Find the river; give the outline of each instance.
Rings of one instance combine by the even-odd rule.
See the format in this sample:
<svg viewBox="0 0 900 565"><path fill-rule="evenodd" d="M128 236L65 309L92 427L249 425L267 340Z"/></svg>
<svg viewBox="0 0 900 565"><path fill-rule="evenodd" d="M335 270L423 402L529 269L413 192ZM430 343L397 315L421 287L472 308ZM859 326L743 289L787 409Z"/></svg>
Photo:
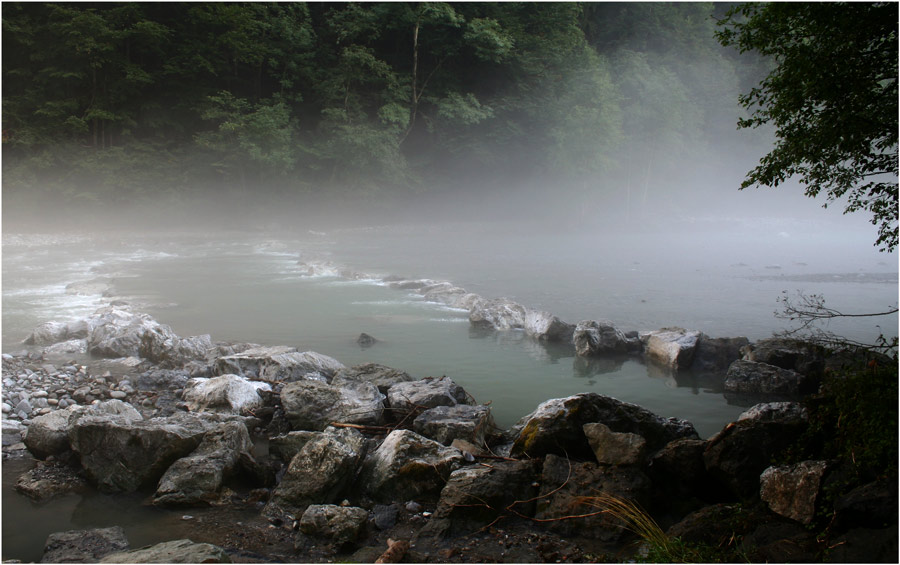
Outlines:
<svg viewBox="0 0 900 565"><path fill-rule="evenodd" d="M481 402L490 402L497 424L507 428L543 400L591 391L639 404L661 415L689 419L703 438L710 436L746 408L728 403L720 391L699 385L689 373L676 378L632 358L589 364L575 358L569 348L540 345L519 332L473 332L465 313L386 286L379 278L390 274L447 280L488 298L506 296L526 306L552 312L564 320L609 319L623 330L645 330L677 325L719 337L765 338L786 326L773 315L783 291L825 295L828 305L843 311L880 311L897 302L897 267L844 233L805 238L755 226L724 235L713 230L685 232L653 230L637 235L565 231L483 223L452 223L328 229L297 226L277 231L190 231L146 234L122 232L33 234L3 233L3 352L18 351L31 328L43 321L75 319L89 314L112 298L125 299L182 335L211 334L213 340L289 345L330 355L347 365L376 362L407 371L415 377L448 375ZM4 463L3 544L29 530L29 548L3 552L3 558L39 559L39 543L50 531L119 523L132 513L131 506L100 505L91 519L92 501L75 496L37 507L10 490L17 468ZM306 275L297 261L314 254L374 275L371 279L350 281L334 277ZM897 316L887 320L858 319L829 328L852 338L871 342L882 332L896 336ZM114 297L67 290L67 284L100 279L112 281ZM364 349L355 340L364 331L380 341ZM35 529L43 514L57 517ZM26 522L15 517L31 512L36 514Z"/></svg>

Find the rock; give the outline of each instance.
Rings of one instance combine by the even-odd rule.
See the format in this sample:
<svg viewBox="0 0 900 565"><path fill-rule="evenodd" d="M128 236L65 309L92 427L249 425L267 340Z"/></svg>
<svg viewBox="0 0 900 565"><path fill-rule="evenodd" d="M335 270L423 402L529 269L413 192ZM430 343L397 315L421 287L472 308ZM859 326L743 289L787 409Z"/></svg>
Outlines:
<svg viewBox="0 0 900 565"><path fill-rule="evenodd" d="M599 463L610 465L637 465L642 463L646 454L646 441L639 435L632 433L622 433L612 432L608 426L600 423L588 423L583 425L583 431Z"/></svg>
<svg viewBox="0 0 900 565"><path fill-rule="evenodd" d="M365 493L377 501L420 500L424 498L436 499L453 470L461 464L464 459L462 454L459 450L447 447L409 430L395 430L388 435L377 449L365 460L359 482Z"/></svg>
<svg viewBox="0 0 900 565"><path fill-rule="evenodd" d="M344 368L340 370L335 374L334 379L348 379L369 382L376 385L381 393L386 395L389 388L396 383L413 381L415 379L407 373L387 366L374 363L368 363L348 368Z"/></svg>
<svg viewBox="0 0 900 565"><path fill-rule="evenodd" d="M520 515L533 516L538 489L539 461L492 461L490 467L472 466L454 470L441 492L439 502L429 522L418 534L419 538L439 538L464 536L480 530L501 516L510 514L509 506Z"/></svg>
<svg viewBox="0 0 900 565"><path fill-rule="evenodd" d="M69 431L76 421L85 415L100 416L108 415L122 418L127 421L135 421L143 419L140 413L130 404L115 399L87 407L73 406L36 417L29 427L25 440L25 444L33 455L39 459L45 459L50 456L60 454L70 449Z"/></svg>
<svg viewBox="0 0 900 565"><path fill-rule="evenodd" d="M174 368L181 367L192 361L206 361L208 355L213 348L210 336L206 335L186 337L182 338L176 335L166 326L160 326L151 331L147 331L143 334L139 351L139 356L152 362L161 367L168 368Z"/></svg>
<svg viewBox="0 0 900 565"><path fill-rule="evenodd" d="M671 526L665 533L671 538L676 537L684 542L704 544L715 547L725 547L734 543L735 539L750 533L760 525L780 518L766 510L760 505L749 505L726 503L718 503L701 508L687 515L679 522Z"/></svg>
<svg viewBox="0 0 900 565"><path fill-rule="evenodd" d="M777 521L758 525L753 531L744 536L740 546L742 555L747 556L749 562L758 563L810 563L818 561L818 544L815 535L797 523Z"/></svg>
<svg viewBox="0 0 900 565"><path fill-rule="evenodd" d="M399 513L399 506L396 502L392 504L376 504L373 509L374 523L379 530L386 530L390 529L396 525Z"/></svg>
<svg viewBox="0 0 900 565"><path fill-rule="evenodd" d="M110 279L102 277L84 281L76 281L68 284L65 288L65 293L71 295L87 296L94 295L101 295L106 296L112 292L112 282Z"/></svg>
<svg viewBox="0 0 900 565"><path fill-rule="evenodd" d="M248 414L262 406L263 400L258 391L272 391L271 386L267 383L252 381L238 375L228 374L210 378L193 378L186 385L182 396L190 411L201 411L205 410L218 411L236 414Z"/></svg>
<svg viewBox="0 0 900 565"><path fill-rule="evenodd" d="M363 348L367 348L372 346L376 344L379 340L368 334L363 332L359 336L355 342Z"/></svg>
<svg viewBox="0 0 900 565"><path fill-rule="evenodd" d="M182 370L154 369L138 376L135 385L138 390L153 391L161 391L183 389L190 378L190 374Z"/></svg>
<svg viewBox="0 0 900 565"><path fill-rule="evenodd" d="M79 530L54 533L49 535L45 544L44 553L41 559L41 563L95 563L102 557L128 548L129 544L123 529L118 526L87 530Z"/></svg>
<svg viewBox="0 0 900 565"><path fill-rule="evenodd" d="M40 503L64 494L81 493L88 490L88 484L71 466L57 462L47 463L39 462L35 467L19 476L16 482L15 490L33 500Z"/></svg>
<svg viewBox="0 0 900 565"><path fill-rule="evenodd" d="M269 439L269 454L288 464L309 440L319 437L320 432L303 430L297 431L291 431L287 433L273 437Z"/></svg>
<svg viewBox="0 0 900 565"><path fill-rule="evenodd" d="M674 418L662 418L639 406L622 402L614 398L593 393L582 393L569 397L549 400L539 405L536 410L519 421L511 430L514 440L511 452L512 457L522 456L539 457L549 453L593 460L595 456L583 431L584 424L598 422L606 425L614 432L636 433L644 438L650 451L657 450L670 441L683 437L698 438L692 423Z"/></svg>
<svg viewBox="0 0 900 565"><path fill-rule="evenodd" d="M811 523L814 518L822 484L822 480L827 468L827 463L823 461L803 461L798 464L767 467L760 476L760 499L766 503L773 512L806 525Z"/></svg>
<svg viewBox="0 0 900 565"><path fill-rule="evenodd" d="M475 302L472 306L469 313L469 321L472 326L496 330L524 329L526 314L526 308L506 298L490 299L482 299Z"/></svg>
<svg viewBox="0 0 900 565"><path fill-rule="evenodd" d="M68 324L61 322L49 321L41 324L34 328L29 336L22 342L27 345L45 345L59 343L68 339Z"/></svg>
<svg viewBox="0 0 900 565"><path fill-rule="evenodd" d="M804 422L808 420L808 411L798 402L772 402L768 403L761 403L753 406L739 415L738 421L746 420L769 421L789 421Z"/></svg>
<svg viewBox="0 0 900 565"><path fill-rule="evenodd" d="M703 457L707 442L696 439L679 439L671 442L651 457L646 472L651 479L654 491L654 499L659 506L666 507L678 516L683 516L706 503L727 500L728 495L707 472Z"/></svg>
<svg viewBox="0 0 900 565"><path fill-rule="evenodd" d="M836 525L844 526L850 524L860 527L881 529L896 522L898 514L897 484L881 480L860 486L838 497L834 504Z"/></svg>
<svg viewBox="0 0 900 565"><path fill-rule="evenodd" d="M12 420L3 419L0 423L0 427L2 427L2 447L5 448L19 443L23 441L22 437L27 428L19 422Z"/></svg>
<svg viewBox="0 0 900 565"><path fill-rule="evenodd" d="M300 520L300 531L304 534L318 538L324 538L337 546L341 546L354 542L360 535L368 519L368 512L362 508L315 504L307 507Z"/></svg>
<svg viewBox="0 0 900 565"><path fill-rule="evenodd" d="M281 400L285 414L293 429L318 431L323 430L333 423L349 423L363 425L379 425L383 423L384 397L372 383L350 380L340 380L337 387L316 381L297 381L285 385L281 393Z"/></svg>
<svg viewBox="0 0 900 565"><path fill-rule="evenodd" d="M839 536L830 540L830 550L826 556L825 562L836 563L898 563L898 529L895 521L894 526L882 529L854 528Z"/></svg>
<svg viewBox="0 0 900 565"><path fill-rule="evenodd" d="M731 364L742 357L741 349L749 345L749 340L745 337L723 338L711 338L705 334L701 333L695 350L691 369L695 372L705 373L726 371Z"/></svg>
<svg viewBox="0 0 900 565"><path fill-rule="evenodd" d="M535 517L540 520L554 520L568 516L595 513L603 508L589 502L591 498L603 493L632 501L645 508L649 507L651 487L649 479L640 471L632 467L608 467L590 463L573 462L549 453L545 459L541 477L540 497L537 501ZM610 543L618 542L623 535L622 522L604 514L573 520L560 520L547 523L548 528L564 535L585 537Z"/></svg>
<svg viewBox="0 0 900 565"><path fill-rule="evenodd" d="M69 430L69 440L72 448L78 455L87 476L102 492L129 492L144 488L153 488L171 464L182 457L189 455L200 444L211 423L186 414L180 414L175 417L133 421L118 415L95 416L89 415L80 417Z"/></svg>
<svg viewBox="0 0 900 565"><path fill-rule="evenodd" d="M73 339L46 346L43 350L44 355L47 357L57 357L75 355L81 355L87 353L88 345L86 339Z"/></svg>
<svg viewBox="0 0 900 565"><path fill-rule="evenodd" d="M220 547L206 543L195 543L188 539L169 541L138 549L110 554L100 559L99 563L232 563L225 550Z"/></svg>
<svg viewBox="0 0 900 565"><path fill-rule="evenodd" d="M759 478L761 473L771 465L771 461L799 438L805 428L805 421L788 415L785 419L769 420L748 418L729 424L721 431L708 440L704 456L704 462L708 472L735 496L743 500L755 500L759 495Z"/></svg>
<svg viewBox="0 0 900 565"><path fill-rule="evenodd" d="M700 331L689 331L682 328L673 327L645 333L640 337L644 345L644 354L647 360L657 363L673 370L684 370L690 368L700 336Z"/></svg>
<svg viewBox="0 0 900 565"><path fill-rule="evenodd" d="M154 504L165 506L201 505L216 502L223 483L234 471L243 453L248 456L253 447L245 425L238 422L227 422L205 434L199 446L188 456L177 460L167 469L160 480L154 496Z"/></svg>
<svg viewBox="0 0 900 565"><path fill-rule="evenodd" d="M534 310L526 308L523 328L528 335L542 341L560 343L572 343L575 329L574 325L562 321L557 317L547 312Z"/></svg>
<svg viewBox="0 0 900 565"><path fill-rule="evenodd" d="M364 437L357 430L329 428L308 441L292 459L280 483L272 493L272 498L263 513L268 516L280 517L286 513L297 517L310 504L328 504L337 502L343 498L348 490L354 483L358 467L365 455L366 445Z"/></svg>
<svg viewBox="0 0 900 565"><path fill-rule="evenodd" d="M611 321L607 320L594 321L586 320L578 323L574 330L574 342L577 356L587 357L640 352L642 345L638 338L630 338L620 330L615 327Z"/></svg>
<svg viewBox="0 0 900 565"><path fill-rule="evenodd" d="M797 372L758 362L737 360L729 367L725 381L725 391L755 398L767 398L773 400L785 400L798 399L803 395L814 391L817 384L810 379Z"/></svg>
<svg viewBox="0 0 900 565"><path fill-rule="evenodd" d="M490 433L495 426L488 406L474 406L461 404L453 406L440 406L426 410L419 415L413 422L413 430L422 435L446 445L450 445L456 439L466 440L476 445L484 445L485 435Z"/></svg>
<svg viewBox="0 0 900 565"><path fill-rule="evenodd" d="M238 374L254 380L270 382L291 382L301 380L310 380L329 381L336 372L344 368L343 364L332 358L312 351L298 352L295 348L283 346L255 347L233 355L219 357L216 361L215 370L216 375L229 374Z"/></svg>
<svg viewBox="0 0 900 565"><path fill-rule="evenodd" d="M448 377L444 376L439 378L429 377L419 380L407 382L396 383L388 389L387 399L396 419L415 410L433 408L439 406L454 406L458 404L469 404L468 394Z"/></svg>
<svg viewBox="0 0 900 565"><path fill-rule="evenodd" d="M799 340L783 338L768 338L742 348L743 360L773 365L780 368L795 371L809 377L818 378L824 369L824 354L820 347Z"/></svg>

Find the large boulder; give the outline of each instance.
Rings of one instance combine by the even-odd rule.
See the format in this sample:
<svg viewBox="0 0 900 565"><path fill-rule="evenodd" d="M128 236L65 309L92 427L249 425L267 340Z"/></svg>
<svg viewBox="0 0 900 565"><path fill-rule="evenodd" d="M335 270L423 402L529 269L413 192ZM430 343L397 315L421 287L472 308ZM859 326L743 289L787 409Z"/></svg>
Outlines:
<svg viewBox="0 0 900 565"><path fill-rule="evenodd" d="M188 564L197 563L228 563L232 562L225 550L220 547L206 543L196 543L188 539L183 539L165 542L133 550L109 554L100 559L99 563L184 563Z"/></svg>
<svg viewBox="0 0 900 565"><path fill-rule="evenodd" d="M469 313L469 320L471 325L476 327L497 330L523 329L525 325L526 313L525 307L506 298L484 299L476 301L471 307Z"/></svg>
<svg viewBox="0 0 900 565"><path fill-rule="evenodd" d="M245 425L238 422L227 422L213 430L207 432L199 446L188 456L175 461L166 471L160 480L154 498L154 503L163 506L182 506L210 504L217 501L219 492L224 482L234 471L243 455L248 456L252 448L252 443Z"/></svg>
<svg viewBox="0 0 900 565"><path fill-rule="evenodd" d="M613 432L607 425L600 423L588 423L583 426L584 433L599 463L609 465L639 465L643 463L646 455L646 440L638 434L626 432L621 433Z"/></svg>
<svg viewBox="0 0 900 565"><path fill-rule="evenodd" d="M302 533L311 537L324 539L340 547L355 541L363 530L368 520L368 512L363 508L332 505L317 505L309 505L303 513L299 522L299 528Z"/></svg>
<svg viewBox="0 0 900 565"><path fill-rule="evenodd" d="M441 492L439 502L429 522L418 534L419 538L457 537L467 535L479 530L502 516L523 515L529 517L534 516L535 500L538 493L539 461L504 461L492 462L490 466L469 466L454 470Z"/></svg>
<svg viewBox="0 0 900 565"><path fill-rule="evenodd" d="M324 382L330 381L335 373L344 368L343 364L332 358L312 351L298 352L294 347L282 346L265 347L259 346L232 355L220 356L216 361L214 370L216 374L238 374L254 380L259 380L272 383L279 382L291 382L301 380L318 380Z"/></svg>
<svg viewBox="0 0 900 565"><path fill-rule="evenodd" d="M676 327L672 327L644 333L640 336L644 346L644 355L647 360L656 363L673 370L682 370L690 368L700 336L700 331L691 331Z"/></svg>
<svg viewBox="0 0 900 565"><path fill-rule="evenodd" d="M814 384L811 379L795 371L760 362L737 360L732 363L727 372L724 385L727 392L753 398L784 401L795 399L799 399L802 395L813 391Z"/></svg>
<svg viewBox="0 0 900 565"><path fill-rule="evenodd" d="M440 406L426 410L419 415L413 422L413 430L424 436L435 440L445 445L449 445L456 439L466 440L476 445L484 445L485 437L493 430L494 424L489 407L459 404L454 406Z"/></svg>
<svg viewBox="0 0 900 565"><path fill-rule="evenodd" d="M133 421L119 415L90 415L80 417L69 430L70 445L78 456L88 478L101 490L107 492L127 492L154 487L171 464L192 452L199 445L212 423L186 414L180 414L175 417Z"/></svg>
<svg viewBox="0 0 900 565"><path fill-rule="evenodd" d="M45 543L44 553L41 559L41 563L95 563L104 556L127 549L129 544L124 531L119 525L113 527L84 530L77 530L53 533L49 535Z"/></svg>
<svg viewBox="0 0 900 565"><path fill-rule="evenodd" d="M75 337L69 337L69 324L64 322L49 321L41 324L35 327L23 343L27 345L46 345L53 344L73 339Z"/></svg>
<svg viewBox="0 0 900 565"><path fill-rule="evenodd" d="M334 380L345 379L369 382L377 386L380 392L385 395L390 387L397 383L412 381L415 379L406 372L383 365L372 363L368 363L339 370L334 376Z"/></svg>
<svg viewBox="0 0 900 565"><path fill-rule="evenodd" d="M798 464L768 467L760 476L760 497L773 512L804 524L810 524L815 517L817 506L821 504L821 489L824 476L828 466L826 461L803 461Z"/></svg>
<svg viewBox="0 0 900 565"><path fill-rule="evenodd" d="M435 500L452 472L462 464L465 456L457 449L448 447L409 430L395 430L388 435L381 444L365 461L359 482L365 494L377 501L396 501L425 499Z"/></svg>
<svg viewBox="0 0 900 565"><path fill-rule="evenodd" d="M662 449L652 456L646 471L652 481L654 492L654 500L677 515L681 516L702 506L706 503L726 499L729 495L708 475L703 457L707 442L697 439L678 439L669 443Z"/></svg>
<svg viewBox="0 0 900 565"><path fill-rule="evenodd" d="M562 321L558 317L547 312L534 310L526 308L523 328L526 334L539 340L548 342L569 343L573 342L573 336L575 329L575 325Z"/></svg>
<svg viewBox="0 0 900 565"><path fill-rule="evenodd" d="M584 424L596 422L604 424L612 431L638 434L646 440L648 450L655 451L670 441L683 437L698 438L696 431L690 422L673 418L663 418L639 406L594 393L582 393L570 397L548 400L538 406L536 410L519 421L511 430L514 437L511 456L539 457L549 453L591 460L595 457L583 429Z"/></svg>
<svg viewBox="0 0 900 565"><path fill-rule="evenodd" d="M721 338L712 338L701 332L695 351L691 368L696 373L717 373L726 371L731 364L742 357L741 349L749 345L749 340L745 337Z"/></svg>
<svg viewBox="0 0 900 565"><path fill-rule="evenodd" d="M304 430L296 430L269 438L269 454L279 459L285 463L290 463L293 458L303 447L308 442L319 437L321 432Z"/></svg>
<svg viewBox="0 0 900 565"><path fill-rule="evenodd" d="M825 356L821 347L799 340L787 338L771 338L758 341L743 348L743 360L764 363L785 369L796 371L809 377L818 377L823 372L825 364Z"/></svg>
<svg viewBox="0 0 900 565"><path fill-rule="evenodd" d="M267 516L280 518L285 515L297 517L311 504L329 504L339 502L354 483L358 468L366 452L365 438L355 430L330 428L307 441L292 459L281 481L272 493L272 497L264 512Z"/></svg>
<svg viewBox="0 0 900 565"><path fill-rule="evenodd" d="M293 429L319 431L323 430L333 423L349 423L363 425L378 425L383 422L384 404L384 397L374 384L362 381L341 380L336 387L317 381L295 381L284 386L281 393L281 400L285 414Z"/></svg>
<svg viewBox="0 0 900 565"><path fill-rule="evenodd" d="M236 414L242 414L251 413L264 403L259 391L272 391L271 386L267 383L256 381L251 381L238 375L228 374L210 378L195 378L190 380L185 387L182 396L191 411L218 411Z"/></svg>
<svg viewBox="0 0 900 565"><path fill-rule="evenodd" d="M639 339L635 336L629 336L614 326L610 320L586 320L578 323L574 331L574 342L577 355L587 357L634 353L640 352L642 345Z"/></svg>
<svg viewBox="0 0 900 565"><path fill-rule="evenodd" d="M442 406L454 406L458 404L469 404L470 400L464 389L444 375L440 378L430 377L414 381L397 383L389 388L387 396L389 406L396 419L415 411Z"/></svg>
<svg viewBox="0 0 900 565"><path fill-rule="evenodd" d="M142 415L131 405L120 400L113 399L88 406L72 406L36 417L28 428L24 441L30 452L38 459L45 459L52 455L58 455L70 449L69 431L73 424L80 418L87 415L98 416L108 415L120 417L128 421L135 421L143 419Z"/></svg>
<svg viewBox="0 0 900 565"><path fill-rule="evenodd" d="M796 441L806 428L806 421L801 412L786 409L780 412L780 416L776 416L777 411L755 410L756 417L748 417L729 424L721 431L709 439L704 454L704 462L707 470L712 477L729 490L733 497L744 500L756 500L759 495L760 474L771 465L771 461Z"/></svg>

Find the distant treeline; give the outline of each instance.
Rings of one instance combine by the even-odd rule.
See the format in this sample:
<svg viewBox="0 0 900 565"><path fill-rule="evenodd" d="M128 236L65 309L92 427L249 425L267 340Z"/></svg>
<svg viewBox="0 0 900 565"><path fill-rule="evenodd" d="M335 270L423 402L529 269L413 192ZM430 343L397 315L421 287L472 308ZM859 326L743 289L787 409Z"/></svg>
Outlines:
<svg viewBox="0 0 900 565"><path fill-rule="evenodd" d="M484 183L537 178L577 185L604 175L635 176L677 164L690 152L706 152L724 134L734 136L739 96L767 72L763 61L722 48L713 36L722 5L695 3L79 3L3 3L3 175L5 199L49 194L74 201L121 201L221 188L289 193L398 194L476 181Z"/></svg>

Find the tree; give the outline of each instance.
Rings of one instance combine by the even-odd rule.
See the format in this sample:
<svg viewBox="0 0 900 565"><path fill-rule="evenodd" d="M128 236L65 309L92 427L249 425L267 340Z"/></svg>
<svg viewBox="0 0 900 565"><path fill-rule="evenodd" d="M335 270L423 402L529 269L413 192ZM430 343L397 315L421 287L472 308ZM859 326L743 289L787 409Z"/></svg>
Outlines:
<svg viewBox="0 0 900 565"><path fill-rule="evenodd" d="M751 115L738 121L739 128L754 128L769 124L775 126L776 145L746 177L741 186L776 186L793 176L799 177L809 197L825 193L826 205L846 198L845 212L867 211L872 215L871 223L879 228L876 244L881 251L894 251L898 242L898 3L805 3L746 3L731 9L719 23L718 39L723 45L736 47L742 52L754 51L773 59L775 67L760 84L739 98Z"/></svg>

